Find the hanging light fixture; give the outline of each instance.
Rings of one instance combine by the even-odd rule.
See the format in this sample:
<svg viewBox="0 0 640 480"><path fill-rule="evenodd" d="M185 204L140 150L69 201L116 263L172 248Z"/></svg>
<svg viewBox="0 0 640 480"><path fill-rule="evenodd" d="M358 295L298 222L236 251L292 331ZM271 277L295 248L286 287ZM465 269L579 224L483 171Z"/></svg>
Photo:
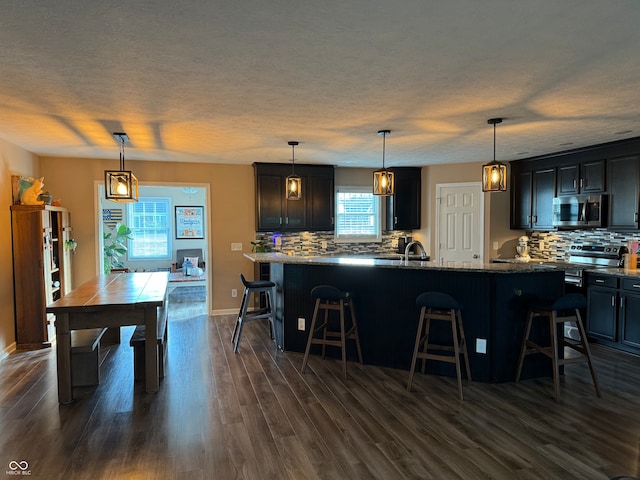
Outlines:
<svg viewBox="0 0 640 480"><path fill-rule="evenodd" d="M390 130L379 130L377 134L383 136L382 168L382 169L373 172L373 195L390 196L394 194L394 173L386 169L385 168L386 135L391 134Z"/></svg>
<svg viewBox="0 0 640 480"><path fill-rule="evenodd" d="M488 123L493 125L494 132L493 151L493 161L482 166L482 188L483 192L495 192L506 191L507 179L506 165L500 162L496 161L496 125L502 122L503 118L492 118L487 121Z"/></svg>
<svg viewBox="0 0 640 480"><path fill-rule="evenodd" d="M124 143L129 141L127 134L123 132L114 132L113 135L120 144L120 169L115 171L113 170L105 170L105 198L117 202L137 202L139 197L138 188L138 180L133 173L125 168Z"/></svg>
<svg viewBox="0 0 640 480"><path fill-rule="evenodd" d="M300 143L296 141L289 141L288 143L292 148L292 174L286 177L286 196L287 200L301 200L301 177L295 174L294 168L295 160L295 146Z"/></svg>

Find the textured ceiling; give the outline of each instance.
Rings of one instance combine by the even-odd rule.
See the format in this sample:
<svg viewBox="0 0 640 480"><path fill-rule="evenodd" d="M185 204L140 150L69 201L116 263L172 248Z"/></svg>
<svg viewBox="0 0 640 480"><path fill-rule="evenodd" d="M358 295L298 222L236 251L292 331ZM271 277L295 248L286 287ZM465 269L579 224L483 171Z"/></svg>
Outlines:
<svg viewBox="0 0 640 480"><path fill-rule="evenodd" d="M347 166L379 167L382 160L382 138L375 133L381 128L393 131L386 139L386 166L487 161L493 157L493 127L487 124L488 117L506 117L497 127L496 158L510 160L640 136L640 3L636 0L446 0L338 0L133 1L116 0L3 0L0 4L0 137L38 155L118 159L119 148L111 133L124 130L131 139L125 150L128 159L250 164L255 161L287 162L292 158L288 140L297 140L296 161Z"/></svg>

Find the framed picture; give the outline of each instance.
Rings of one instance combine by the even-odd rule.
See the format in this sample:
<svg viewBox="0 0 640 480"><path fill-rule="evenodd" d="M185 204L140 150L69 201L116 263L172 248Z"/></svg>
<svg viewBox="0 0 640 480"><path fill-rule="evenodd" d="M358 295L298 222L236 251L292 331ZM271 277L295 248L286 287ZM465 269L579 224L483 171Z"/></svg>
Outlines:
<svg viewBox="0 0 640 480"><path fill-rule="evenodd" d="M203 207L199 206L175 206L175 223L176 239L204 239L204 226Z"/></svg>

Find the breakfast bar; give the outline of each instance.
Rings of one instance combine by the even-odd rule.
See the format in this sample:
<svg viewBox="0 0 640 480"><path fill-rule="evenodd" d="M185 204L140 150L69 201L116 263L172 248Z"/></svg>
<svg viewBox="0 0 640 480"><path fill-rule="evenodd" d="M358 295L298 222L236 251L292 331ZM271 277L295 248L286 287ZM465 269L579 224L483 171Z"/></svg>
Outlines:
<svg viewBox="0 0 640 480"><path fill-rule="evenodd" d="M462 314L474 381L495 382L514 381L515 374L529 300L534 297L549 299L560 297L564 291L564 272L558 269L549 269L537 264L461 263L440 263L416 260L385 260L360 256L324 257L289 256L278 253L245 254L250 261L270 264L271 280L276 283L275 314L276 343L282 350L304 352L313 306L310 291L316 285L327 284L352 293L357 317L360 339L365 363L409 370L419 313L415 301L420 294L427 291L440 291L450 294L463 305ZM533 356L525 365L521 378L548 376L552 373L547 359ZM429 367L433 373L454 376L451 365L435 365ZM305 330L298 329L300 317L305 319ZM447 333L435 330L435 339ZM546 333L541 329L533 334L542 337Z"/></svg>
<svg viewBox="0 0 640 480"><path fill-rule="evenodd" d="M167 289L169 272L126 273L99 275L75 289L60 299L47 306L46 311L56 315L57 370L58 376L58 401L63 404L72 403L73 397L71 350L71 331L103 327L114 328L129 325L145 325L145 370L146 392L151 393L157 392L159 387L159 376L157 334L158 317L167 315Z"/></svg>

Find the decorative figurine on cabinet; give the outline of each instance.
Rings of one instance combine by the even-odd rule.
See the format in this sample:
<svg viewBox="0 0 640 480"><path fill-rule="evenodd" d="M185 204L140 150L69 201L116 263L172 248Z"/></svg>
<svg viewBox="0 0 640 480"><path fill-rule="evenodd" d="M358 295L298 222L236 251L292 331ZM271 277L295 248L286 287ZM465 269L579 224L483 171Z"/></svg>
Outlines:
<svg viewBox="0 0 640 480"><path fill-rule="evenodd" d="M32 185L22 191L20 195L20 203L23 205L41 205L45 202L39 199L39 195L43 193L44 181L44 177L37 179L29 179L33 180Z"/></svg>

